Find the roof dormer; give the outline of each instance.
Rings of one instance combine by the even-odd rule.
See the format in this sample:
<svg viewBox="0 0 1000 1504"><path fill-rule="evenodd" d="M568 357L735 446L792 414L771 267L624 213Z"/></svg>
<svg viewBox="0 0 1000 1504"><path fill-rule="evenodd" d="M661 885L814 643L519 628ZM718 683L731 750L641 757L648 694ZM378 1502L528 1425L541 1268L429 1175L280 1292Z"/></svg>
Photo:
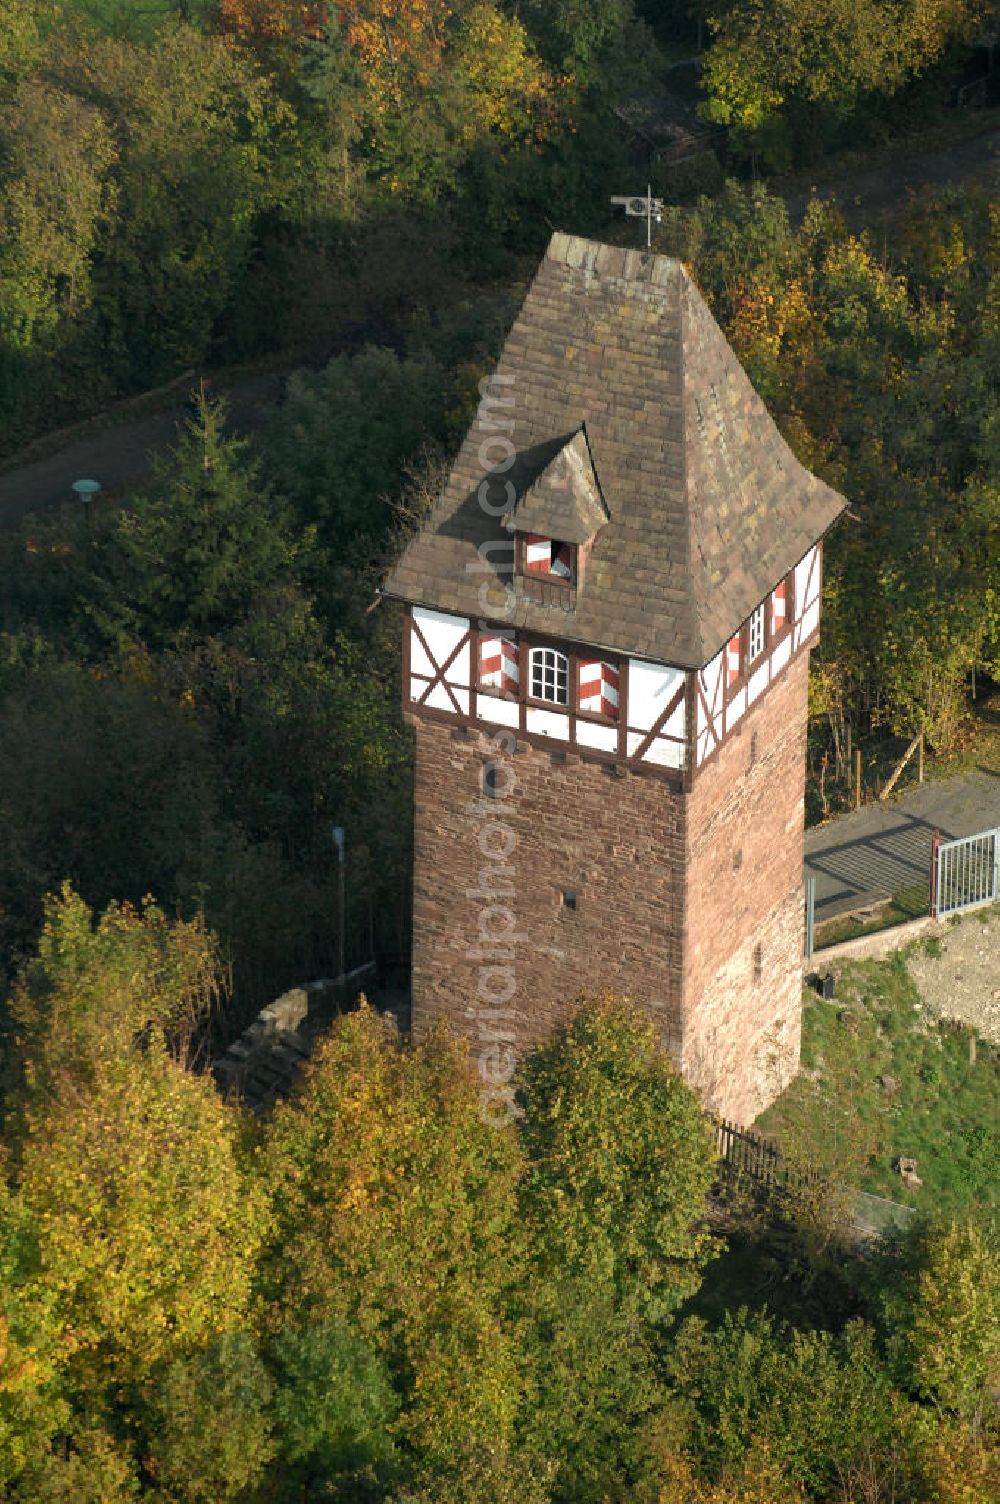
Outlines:
<svg viewBox="0 0 1000 1504"><path fill-rule="evenodd" d="M546 584L569 591L580 585L589 548L609 518L583 426L567 439L526 489L515 506L504 518L504 526L515 534L515 573L532 594L531 585Z"/></svg>

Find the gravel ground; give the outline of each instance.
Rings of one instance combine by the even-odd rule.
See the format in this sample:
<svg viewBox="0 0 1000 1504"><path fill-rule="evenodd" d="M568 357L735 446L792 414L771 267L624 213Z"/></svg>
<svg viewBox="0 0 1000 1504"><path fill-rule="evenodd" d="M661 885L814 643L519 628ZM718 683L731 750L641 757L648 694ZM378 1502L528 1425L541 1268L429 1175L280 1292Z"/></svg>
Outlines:
<svg viewBox="0 0 1000 1504"><path fill-rule="evenodd" d="M908 968L919 989L928 1013L935 1018L953 1018L974 1026L981 1036L1000 1045L1000 906L995 905L966 915L950 925L941 939L941 955L932 954L921 945L908 958Z"/></svg>

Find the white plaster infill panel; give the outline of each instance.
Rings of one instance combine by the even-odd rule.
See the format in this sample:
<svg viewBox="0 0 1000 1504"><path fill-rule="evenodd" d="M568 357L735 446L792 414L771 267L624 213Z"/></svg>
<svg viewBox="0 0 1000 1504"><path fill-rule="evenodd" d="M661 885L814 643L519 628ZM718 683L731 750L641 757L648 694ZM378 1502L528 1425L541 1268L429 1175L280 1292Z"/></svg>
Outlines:
<svg viewBox="0 0 1000 1504"><path fill-rule="evenodd" d="M697 680L699 692L696 696L696 737L695 760L698 767L713 752L724 731L724 688L725 654L724 649L698 672Z"/></svg>
<svg viewBox="0 0 1000 1504"><path fill-rule="evenodd" d="M577 719L576 726L576 740L579 745L607 752L616 752L618 744L618 732L616 727L608 726Z"/></svg>
<svg viewBox="0 0 1000 1504"><path fill-rule="evenodd" d="M470 690L466 687L455 685L451 686L451 696L443 683L437 682L423 703L426 707L455 713L455 705L451 699L452 694L458 705L460 713L467 716L469 712Z"/></svg>
<svg viewBox="0 0 1000 1504"><path fill-rule="evenodd" d="M569 741L569 721L568 714L549 711L529 706L526 713L526 731L530 733L549 736L564 741Z"/></svg>
<svg viewBox="0 0 1000 1504"><path fill-rule="evenodd" d="M415 632L410 633L410 663L411 673L426 680L434 677L434 669L422 642Z"/></svg>
<svg viewBox="0 0 1000 1504"><path fill-rule="evenodd" d="M804 612L802 620L802 641L806 641L818 628L819 622L819 600L811 603Z"/></svg>
<svg viewBox="0 0 1000 1504"><path fill-rule="evenodd" d="M795 603L796 615L801 617L809 605L819 599L821 588L821 561L819 545L814 545L795 568Z"/></svg>
<svg viewBox="0 0 1000 1504"><path fill-rule="evenodd" d="M726 730L730 729L744 714L747 706L746 687L745 685L735 692L726 710Z"/></svg>
<svg viewBox="0 0 1000 1504"><path fill-rule="evenodd" d="M787 633L774 649L771 656L772 676L777 674L790 659L792 647L792 639L791 634Z"/></svg>
<svg viewBox="0 0 1000 1504"><path fill-rule="evenodd" d="M768 686L769 680L769 660L766 658L753 673L748 681L747 690L748 703L752 704Z"/></svg>
<svg viewBox="0 0 1000 1504"><path fill-rule="evenodd" d="M627 755L633 757L645 739L639 732L652 730L684 683L685 671L676 667L640 660L633 660L629 662L627 711L628 717ZM686 718L686 706L683 697L643 754L641 760L658 766L683 767ZM679 738L677 743L668 739Z"/></svg>
<svg viewBox="0 0 1000 1504"><path fill-rule="evenodd" d="M435 672L448 658L461 640L469 631L471 622L466 618L457 617L415 606L412 612L413 619L419 627L434 660ZM449 683L470 686L470 656L468 643L466 643L448 670L447 677ZM411 650L418 640L414 634Z"/></svg>
<svg viewBox="0 0 1000 1504"><path fill-rule="evenodd" d="M476 719L486 724L517 728L519 724L520 707L516 701L508 700L495 696L479 694L476 697Z"/></svg>
<svg viewBox="0 0 1000 1504"><path fill-rule="evenodd" d="M683 682L684 673L681 669L655 663L630 659L628 670L628 727L647 731L651 729Z"/></svg>
<svg viewBox="0 0 1000 1504"><path fill-rule="evenodd" d="M656 737L644 755L642 761L661 766L677 769L683 769L685 760L684 756L685 748L683 742L668 741L664 738Z"/></svg>

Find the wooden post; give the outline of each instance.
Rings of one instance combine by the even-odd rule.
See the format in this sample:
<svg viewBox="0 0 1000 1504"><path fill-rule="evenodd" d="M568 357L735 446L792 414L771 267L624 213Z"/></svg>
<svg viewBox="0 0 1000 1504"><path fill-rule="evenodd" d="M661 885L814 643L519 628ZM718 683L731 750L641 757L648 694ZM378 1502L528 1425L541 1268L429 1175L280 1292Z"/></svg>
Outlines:
<svg viewBox="0 0 1000 1504"><path fill-rule="evenodd" d="M918 749L918 764L917 769L918 783L922 783L924 778L924 762L925 744L924 733L921 731Z"/></svg>
<svg viewBox="0 0 1000 1504"><path fill-rule="evenodd" d="M862 761L860 749L855 749L854 756L854 808L859 808L861 804L861 783Z"/></svg>
<svg viewBox="0 0 1000 1504"><path fill-rule="evenodd" d="M969 1062L970 1066L975 1066L977 1059L977 1037L974 1029L970 1031L969 1040Z"/></svg>
<svg viewBox="0 0 1000 1504"><path fill-rule="evenodd" d="M881 800L887 799L910 759L915 751L922 755L923 733L919 732L912 740L902 758L883 788L879 796Z"/></svg>

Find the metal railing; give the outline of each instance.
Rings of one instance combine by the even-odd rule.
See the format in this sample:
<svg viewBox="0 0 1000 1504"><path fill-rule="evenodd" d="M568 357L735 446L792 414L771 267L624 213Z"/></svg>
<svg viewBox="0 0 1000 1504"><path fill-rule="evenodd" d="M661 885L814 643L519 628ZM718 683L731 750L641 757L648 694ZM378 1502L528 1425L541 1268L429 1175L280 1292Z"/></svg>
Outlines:
<svg viewBox="0 0 1000 1504"><path fill-rule="evenodd" d="M935 841L932 865L931 914L940 917L994 901L1000 896L1000 827L945 842Z"/></svg>

